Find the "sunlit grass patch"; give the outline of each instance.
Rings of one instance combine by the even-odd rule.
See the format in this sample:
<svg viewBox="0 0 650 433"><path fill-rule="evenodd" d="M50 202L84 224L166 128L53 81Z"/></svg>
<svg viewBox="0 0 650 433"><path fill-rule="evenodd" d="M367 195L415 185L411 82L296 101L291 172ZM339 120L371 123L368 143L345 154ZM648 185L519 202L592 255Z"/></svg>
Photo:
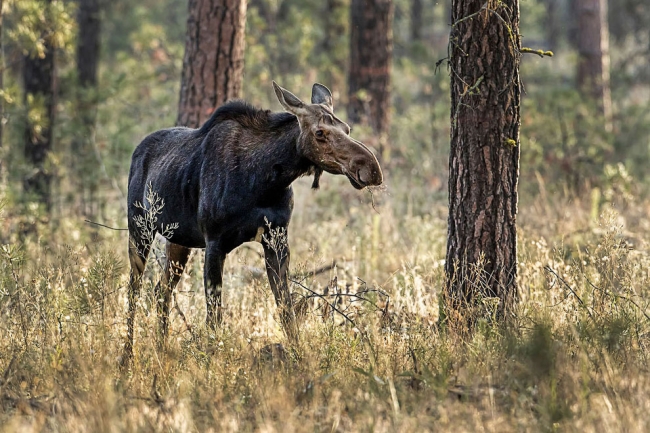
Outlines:
<svg viewBox="0 0 650 433"><path fill-rule="evenodd" d="M291 279L296 299L305 299L299 344L290 345L285 338L263 268L262 250L256 243L235 250L227 260L224 277L224 325L214 333L205 328L202 251L195 252L173 298L170 331L165 349L158 347L153 289L160 276L163 248L156 242L138 303L133 366L125 373L118 368L125 338L127 268L125 235L99 232L98 242L88 246L57 243L57 236L3 245L0 256L0 420L9 430L246 431L332 431L421 431L425 430L488 431L583 429L596 431L605 424L614 430L645 431L648 421L648 300L648 252L628 244L635 227L622 229L620 215L606 215L573 239L564 235L575 231L570 221L558 221L557 232L535 230L536 224L521 223L519 284L522 297L516 321L505 327L483 317L470 337L459 336L438 327L438 300L444 284L444 220L433 216L395 216L388 205L377 212L350 211L348 217L332 217L324 221L310 220L308 208L288 236L294 250Z"/></svg>

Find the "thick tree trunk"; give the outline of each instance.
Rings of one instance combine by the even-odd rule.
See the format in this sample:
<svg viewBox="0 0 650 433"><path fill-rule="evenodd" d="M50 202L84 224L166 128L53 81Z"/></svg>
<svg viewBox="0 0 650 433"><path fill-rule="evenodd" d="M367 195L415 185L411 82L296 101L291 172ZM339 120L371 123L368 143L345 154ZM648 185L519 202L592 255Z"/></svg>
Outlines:
<svg viewBox="0 0 650 433"><path fill-rule="evenodd" d="M185 52L182 77L177 125L197 127L207 120L214 110L228 100L239 97L241 92L244 62L244 36L247 4L247 0L190 0Z"/></svg>
<svg viewBox="0 0 650 433"><path fill-rule="evenodd" d="M497 315L501 317L510 312L517 299L516 219L518 198L520 103L519 58L520 60L519 7L518 0L486 3L482 0L453 0L452 8L451 59L451 130L448 238L446 262L447 284L445 295L445 310L448 318L467 327L481 314ZM486 297L495 301L492 307Z"/></svg>
<svg viewBox="0 0 650 433"><path fill-rule="evenodd" d="M609 36L607 20L607 0L576 0L576 10L578 21L578 55L579 53L577 80L578 88L587 95L595 100L600 111L606 120L606 128L610 130L611 114L611 106L609 61Z"/></svg>
<svg viewBox="0 0 650 433"><path fill-rule="evenodd" d="M52 147L54 114L54 50L50 42L45 38L46 42L44 58L25 55L23 66L24 102L26 109L34 115L27 115L24 129L25 145L24 151L26 160L34 168L24 179L24 189L27 196L36 199L45 206L45 209L49 212L51 208L51 181L52 175L46 165L48 155ZM44 10L50 10L51 0L41 1ZM38 121L32 121L35 117Z"/></svg>
<svg viewBox="0 0 650 433"><path fill-rule="evenodd" d="M99 182L95 172L96 160L93 146L97 104L96 93L98 78L97 74L100 50L100 30L101 26L100 9L100 0L79 0L79 7L77 16L78 36L76 51L77 71L79 86L79 92L77 98L77 110L80 122L78 133L72 143L72 163L71 172L74 178L72 182L77 188L83 214L90 216L95 215L96 193Z"/></svg>
<svg viewBox="0 0 650 433"><path fill-rule="evenodd" d="M369 124L380 138L380 144L384 141L389 128L390 115L390 75L392 55L392 32L393 4L392 0L351 0L350 19L350 65L348 81L349 100L348 105L348 118L351 123L364 123Z"/></svg>

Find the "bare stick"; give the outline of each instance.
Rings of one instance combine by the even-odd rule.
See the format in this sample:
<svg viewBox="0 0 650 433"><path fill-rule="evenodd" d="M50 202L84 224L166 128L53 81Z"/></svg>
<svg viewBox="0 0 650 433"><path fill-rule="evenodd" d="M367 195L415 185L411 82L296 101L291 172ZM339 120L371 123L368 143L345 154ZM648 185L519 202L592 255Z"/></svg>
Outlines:
<svg viewBox="0 0 650 433"><path fill-rule="evenodd" d="M90 224L99 226L110 229L116 231L128 231L128 228L116 228L112 227L99 223L91 221L86 219L85 222Z"/></svg>

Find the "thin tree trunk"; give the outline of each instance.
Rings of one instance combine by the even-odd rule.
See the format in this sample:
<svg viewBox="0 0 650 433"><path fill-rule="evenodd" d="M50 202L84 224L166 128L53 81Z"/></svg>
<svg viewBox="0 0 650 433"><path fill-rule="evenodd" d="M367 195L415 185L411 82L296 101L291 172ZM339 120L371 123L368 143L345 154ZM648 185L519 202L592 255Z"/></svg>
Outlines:
<svg viewBox="0 0 650 433"><path fill-rule="evenodd" d="M239 97L241 92L244 62L244 36L247 4L247 0L190 0L185 52L182 76L177 124L196 128L209 118L213 111L228 100Z"/></svg>
<svg viewBox="0 0 650 433"><path fill-rule="evenodd" d="M98 68L100 49L100 32L101 24L99 0L79 0L79 7L77 17L78 29L78 38L76 50L77 72L79 84L79 92L77 98L77 110L81 124L77 135L72 143L72 156L73 166L71 170L74 178L72 183L76 185L80 196L83 215L91 216L95 214L96 197L95 197L98 186L98 179L94 170L97 163L94 150L94 138L97 104L97 94L96 90L98 79Z"/></svg>
<svg viewBox="0 0 650 433"><path fill-rule="evenodd" d="M558 15L558 0L544 0L544 5L546 10L546 14L543 21L546 33L546 41L547 45L546 49L553 51L557 50L558 40L561 31L560 26L561 22Z"/></svg>
<svg viewBox="0 0 650 433"><path fill-rule="evenodd" d="M422 21L423 9L422 0L411 0L410 19L410 25L411 41L417 41L421 40L422 36L422 31L423 19Z"/></svg>
<svg viewBox="0 0 650 433"><path fill-rule="evenodd" d="M35 115L27 115L24 132L25 142L24 152L26 160L34 169L25 177L23 182L26 195L37 200L44 205L47 212L51 210L51 183L52 175L46 164L47 159L52 147L53 135L54 111L54 50L50 41L45 37L45 54L42 58L25 55L23 66L24 102L26 109ZM40 1L47 14L51 5L51 0ZM33 121L34 117L40 120Z"/></svg>
<svg viewBox="0 0 650 433"><path fill-rule="evenodd" d="M465 326L470 325L482 314L503 316L511 311L517 299L517 244L516 219L518 198L520 103L519 61L520 57L519 16L519 0L505 0L499 3L487 2L488 9L484 8L485 0L454 0L452 4L452 38L450 64L451 74L451 138L450 159L448 240L446 262L447 285L445 293L445 308L447 319ZM484 302L491 297L495 303Z"/></svg>
<svg viewBox="0 0 650 433"><path fill-rule="evenodd" d="M392 56L392 32L393 4L392 0L351 0L350 19L350 67L348 81L349 100L348 105L348 120L353 123L364 123L370 125L379 138L379 151L383 154L383 147L389 127L390 117L390 76Z"/></svg>
<svg viewBox="0 0 650 433"><path fill-rule="evenodd" d="M578 63L577 84L579 89L593 99L606 121L606 129L611 130L611 105L609 60L609 36L607 18L607 0L577 0L576 11L578 18L578 50L579 58Z"/></svg>
<svg viewBox="0 0 650 433"><path fill-rule="evenodd" d="M4 25L4 17L3 12L4 0L0 0L0 91L4 92L4 40L3 35ZM2 183L4 174L3 163L4 156L2 151L3 147L4 118L4 95L0 99L0 186Z"/></svg>
<svg viewBox="0 0 650 433"><path fill-rule="evenodd" d="M345 36L347 34L344 21L347 17L347 9L343 0L325 0L323 3L323 16L325 33L319 47L323 57L332 66L319 71L319 74L322 78L323 82L333 89L342 89L345 83L345 75L343 66L345 63L345 58L342 53L345 51L341 46L347 42Z"/></svg>

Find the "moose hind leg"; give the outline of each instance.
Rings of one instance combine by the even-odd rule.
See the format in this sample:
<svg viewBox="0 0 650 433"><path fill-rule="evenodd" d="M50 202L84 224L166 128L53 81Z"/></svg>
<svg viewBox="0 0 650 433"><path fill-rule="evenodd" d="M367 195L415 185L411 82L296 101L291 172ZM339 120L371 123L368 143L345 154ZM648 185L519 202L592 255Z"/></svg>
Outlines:
<svg viewBox="0 0 650 433"><path fill-rule="evenodd" d="M178 284L191 254L191 249L171 242L167 241L165 246L166 256L164 270L161 280L156 286L155 291L155 296L159 325L159 346L164 346L168 331L169 323L169 313L172 293L176 285Z"/></svg>
<svg viewBox="0 0 650 433"><path fill-rule="evenodd" d="M222 323L222 310L221 297L223 269L226 256L218 242L207 242L205 255L204 278L204 284L207 314L206 315L206 324L209 329L215 330L217 325Z"/></svg>
<svg viewBox="0 0 650 433"><path fill-rule="evenodd" d="M136 305L142 282L142 277L146 264L150 246L146 243L139 248L137 240L130 233L129 240L129 246L128 250L130 265L130 277L128 289L127 337L122 360L122 367L127 366L132 358L133 354L134 324L136 309Z"/></svg>

